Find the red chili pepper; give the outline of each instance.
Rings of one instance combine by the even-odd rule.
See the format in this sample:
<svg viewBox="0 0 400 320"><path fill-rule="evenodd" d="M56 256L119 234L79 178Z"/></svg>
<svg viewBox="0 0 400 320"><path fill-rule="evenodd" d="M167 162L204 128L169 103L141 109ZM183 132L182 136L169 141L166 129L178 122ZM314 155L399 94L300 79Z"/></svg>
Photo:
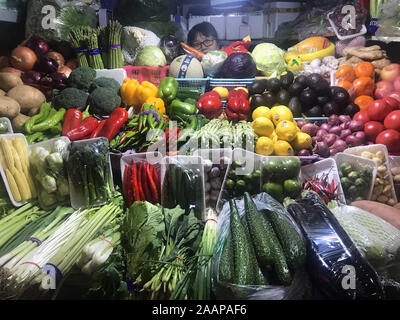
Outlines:
<svg viewBox="0 0 400 320"><path fill-rule="evenodd" d="M110 141L116 136L124 125L128 118L128 113L124 108L118 107L113 110L110 116L107 120L99 134L99 136L104 137L105 137Z"/></svg>
<svg viewBox="0 0 400 320"><path fill-rule="evenodd" d="M69 131L65 136L69 138L72 141L81 140L88 136L95 130L98 124L98 120L96 118L92 117L87 117L89 118L84 119L83 123L78 127Z"/></svg>
<svg viewBox="0 0 400 320"><path fill-rule="evenodd" d="M137 169L138 175L138 189L140 196L140 201L146 201L145 196L143 189L143 178L142 174L143 170L142 171L143 163L145 162L141 162L139 166L138 164L138 171Z"/></svg>
<svg viewBox="0 0 400 320"><path fill-rule="evenodd" d="M91 133L90 138L96 138L100 135L99 134L104 126L107 120L103 120L99 122L97 128Z"/></svg>
<svg viewBox="0 0 400 320"><path fill-rule="evenodd" d="M80 126L82 119L82 113L80 110L72 108L73 109L68 109L65 114L63 123L62 132L62 136L66 136L68 132Z"/></svg>
<svg viewBox="0 0 400 320"><path fill-rule="evenodd" d="M150 190L148 183L148 176L146 168L148 164L147 163L143 161L141 164L142 171L141 176L142 174L142 183L143 181L142 187L144 191L145 197L148 202L154 203L151 191Z"/></svg>
<svg viewBox="0 0 400 320"><path fill-rule="evenodd" d="M154 198L155 203L159 203L160 202L158 189L157 188L153 179L152 176L149 166L148 165L146 169L147 171L147 175L149 183L149 186L151 191L153 195L153 200Z"/></svg>
<svg viewBox="0 0 400 320"><path fill-rule="evenodd" d="M133 160L131 163L132 173L131 177L131 181L130 181L132 186L134 199L136 201L140 201L140 194L138 184L138 176L136 164Z"/></svg>

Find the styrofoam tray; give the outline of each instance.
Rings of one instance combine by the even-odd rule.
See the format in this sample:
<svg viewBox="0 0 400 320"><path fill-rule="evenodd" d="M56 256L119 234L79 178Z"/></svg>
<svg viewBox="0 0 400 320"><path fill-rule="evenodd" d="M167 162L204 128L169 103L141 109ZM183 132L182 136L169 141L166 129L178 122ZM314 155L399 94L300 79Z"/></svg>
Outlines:
<svg viewBox="0 0 400 320"><path fill-rule="evenodd" d="M10 134L14 133L13 130L11 120L10 122L9 118L5 117L2 117L1 116L0 121L2 121L6 122L8 130L6 133L2 133L5 134Z"/></svg>
<svg viewBox="0 0 400 320"><path fill-rule="evenodd" d="M75 189L72 181L70 177L69 170L68 173L68 178L70 190L70 194L71 206L76 210L83 207L82 195L77 193ZM77 141L73 141L74 144L81 145L86 145L91 144L96 142L97 140L102 139L108 142L107 138L101 137L98 138L86 139ZM114 190L113 175L111 163L110 154L108 160L111 179L111 189ZM104 201L94 203L96 204L91 204L91 206L99 206L103 205L108 201L106 200L102 200Z"/></svg>
<svg viewBox="0 0 400 320"><path fill-rule="evenodd" d="M136 153L122 156L120 161L121 175L122 187L124 184L124 177L125 167L130 164L132 160L136 163L139 163L143 161L147 161L148 163L153 164L160 178L160 189L162 190L163 177L165 176L165 164L163 160L162 154L156 151L157 152Z"/></svg>
<svg viewBox="0 0 400 320"><path fill-rule="evenodd" d="M223 156L227 157L230 160L226 168L225 173L222 179L221 188L216 202L216 206L215 208L218 213L221 209L222 211L222 206L218 208L218 204L220 204L221 195L227 179L228 173L230 169L232 162L232 158L233 150L231 149L225 148L222 148L218 149L199 149L194 151L193 155L202 157L203 159L207 159L212 161L213 165L219 165L220 163L220 158ZM205 180L206 178L207 173L205 171ZM206 200L206 205L208 205L207 202Z"/></svg>
<svg viewBox="0 0 400 320"><path fill-rule="evenodd" d="M203 195L203 206L204 210L202 219L205 220L206 215L205 212L206 206L204 190L205 190L204 173L204 166L202 157L198 156L192 156L178 155L176 156L167 156L163 158L163 163L165 168L164 173L161 178L162 184L163 185L167 169L170 164L178 164L182 165L199 173L202 185ZM163 205L165 202L164 197L164 193L162 193L161 200Z"/></svg>
<svg viewBox="0 0 400 320"><path fill-rule="evenodd" d="M355 38L355 37L363 35L367 33L367 29L365 25L364 23L359 33L354 34L346 36L341 36L338 32L334 23L330 18L331 14L333 14L333 12L329 12L327 16L331 26L336 35L339 40L345 40Z"/></svg>
<svg viewBox="0 0 400 320"><path fill-rule="evenodd" d="M398 200L396 194L394 186L393 178L391 172L391 168L390 164L388 151L385 145L379 144L373 144L375 145L362 146L350 148L345 150L344 153L346 153L360 156L362 152L367 151L374 153L381 151L384 153L385 161L383 164L387 167L387 172L385 176L388 176L392 189L392 196L396 203L397 203Z"/></svg>
<svg viewBox="0 0 400 320"><path fill-rule="evenodd" d="M372 177L369 190L367 194L367 199L365 200L370 200L372 196L374 184L375 182L377 171L377 163L372 160L360 157L361 156L351 154L343 153L336 153L335 158L336 164L339 172L340 165L344 162L348 162L349 163L357 170L361 170L364 168L368 168L372 169Z"/></svg>
<svg viewBox="0 0 400 320"><path fill-rule="evenodd" d="M344 193L342 188L340 180L339 173L336 162L333 158L328 158L309 165L302 166L300 171L299 180L303 183L306 179L310 179L316 176L321 177L322 173L328 176L328 180L331 181L333 180L337 186L337 191L338 199L340 203L346 204Z"/></svg>
<svg viewBox="0 0 400 320"><path fill-rule="evenodd" d="M15 207L19 207L22 206L28 202L29 201L18 202L15 200L12 194L4 169L0 162L0 173L2 177L3 181L11 202ZM27 154L29 155L29 147L26 139L24 135L20 133L14 133L10 134L4 134L0 136L0 138L9 138L7 139L14 138L23 138L24 142L25 142Z"/></svg>
<svg viewBox="0 0 400 320"><path fill-rule="evenodd" d="M121 86L125 78L127 78L127 74L125 70L123 68L120 68L116 69L96 69L96 78L103 77L115 79Z"/></svg>

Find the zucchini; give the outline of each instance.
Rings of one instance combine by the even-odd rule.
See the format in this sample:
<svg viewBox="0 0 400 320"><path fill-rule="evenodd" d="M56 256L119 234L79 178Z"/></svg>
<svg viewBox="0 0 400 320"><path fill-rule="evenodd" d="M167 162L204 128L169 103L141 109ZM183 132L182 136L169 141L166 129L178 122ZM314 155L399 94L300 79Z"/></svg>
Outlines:
<svg viewBox="0 0 400 320"><path fill-rule="evenodd" d="M232 282L233 280L234 268L234 258L233 253L232 238L230 234L226 239L225 243L221 256L219 264L219 278L221 281L228 282Z"/></svg>
<svg viewBox="0 0 400 320"><path fill-rule="evenodd" d="M182 101L187 100L185 99L190 98L196 100L196 101L200 99L201 95L201 90L194 88L182 87L184 88L178 88L176 96L176 98Z"/></svg>
<svg viewBox="0 0 400 320"><path fill-rule="evenodd" d="M252 246L250 240L247 236L245 228L242 223L238 212L234 200L229 200L231 214L230 215L230 225L231 231L234 260L234 268L233 283L240 285L254 285L256 282L256 265L254 258L251 253Z"/></svg>
<svg viewBox="0 0 400 320"><path fill-rule="evenodd" d="M278 238L284 252L288 265L291 269L293 271L298 269L304 265L306 261L306 249L304 244L300 236L292 224L283 218L279 217L279 214L275 212L265 210L268 212L263 212L260 214L265 214L270 222Z"/></svg>

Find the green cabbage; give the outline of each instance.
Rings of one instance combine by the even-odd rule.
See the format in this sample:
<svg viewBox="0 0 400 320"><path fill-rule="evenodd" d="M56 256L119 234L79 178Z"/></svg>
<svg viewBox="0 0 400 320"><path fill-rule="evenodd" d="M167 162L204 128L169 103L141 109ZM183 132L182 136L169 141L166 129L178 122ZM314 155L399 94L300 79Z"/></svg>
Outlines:
<svg viewBox="0 0 400 320"><path fill-rule="evenodd" d="M163 67L167 64L165 56L159 47L155 46L146 46L140 52L137 57L135 61L135 65L138 66L146 66L159 67Z"/></svg>
<svg viewBox="0 0 400 320"><path fill-rule="evenodd" d="M211 51L204 55L202 59L201 64L203 68L204 74L211 77L214 76L218 73L227 57L227 53L223 51Z"/></svg>
<svg viewBox="0 0 400 320"><path fill-rule="evenodd" d="M285 71L286 71L287 67L284 57L285 51L281 49L275 45L271 43L261 43L256 46L252 52L253 58L256 64L257 69L262 72L265 76L270 77L276 77Z"/></svg>

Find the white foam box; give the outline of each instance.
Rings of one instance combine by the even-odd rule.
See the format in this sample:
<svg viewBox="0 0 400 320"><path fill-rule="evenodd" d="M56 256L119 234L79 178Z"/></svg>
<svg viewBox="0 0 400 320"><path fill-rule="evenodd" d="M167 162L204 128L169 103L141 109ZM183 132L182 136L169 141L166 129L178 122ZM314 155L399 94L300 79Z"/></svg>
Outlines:
<svg viewBox="0 0 400 320"><path fill-rule="evenodd" d="M239 40L243 38L249 34L252 40L265 38L264 36L266 25L266 19L263 11L256 11L256 12L236 14L230 14L226 16L226 40Z"/></svg>
<svg viewBox="0 0 400 320"><path fill-rule="evenodd" d="M299 16L301 7L301 2L269 2L264 5L265 12L266 16L266 23L268 27L264 30L267 30L263 37L269 38L273 38L275 33L281 23L288 22L295 20Z"/></svg>
<svg viewBox="0 0 400 320"><path fill-rule="evenodd" d="M225 16L223 15L210 15L208 16L190 16L188 20L188 30L191 30L192 27L200 23L204 22L208 22L212 24L216 30L217 31L218 39L221 40L225 40L226 38L226 29Z"/></svg>
<svg viewBox="0 0 400 320"><path fill-rule="evenodd" d="M116 80L121 86L125 78L127 78L127 74L125 70L123 68L120 68L116 69L96 69L96 78L103 77L111 78L115 80Z"/></svg>

